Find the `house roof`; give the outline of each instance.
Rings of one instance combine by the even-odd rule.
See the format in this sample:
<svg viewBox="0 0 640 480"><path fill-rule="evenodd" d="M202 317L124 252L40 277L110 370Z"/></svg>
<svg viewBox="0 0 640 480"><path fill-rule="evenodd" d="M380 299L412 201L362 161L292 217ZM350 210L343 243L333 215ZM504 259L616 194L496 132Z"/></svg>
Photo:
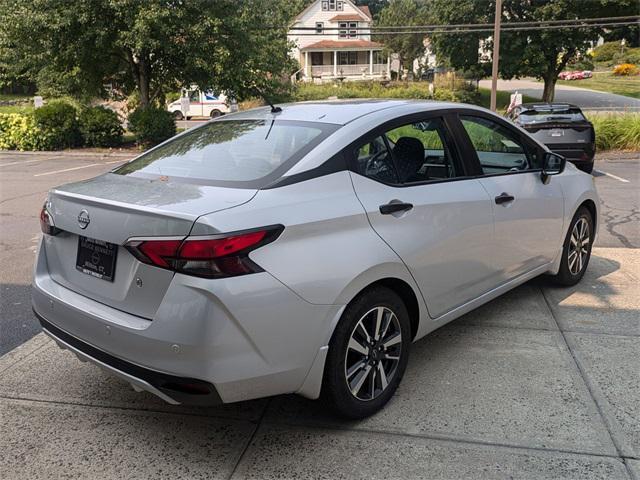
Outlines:
<svg viewBox="0 0 640 480"><path fill-rule="evenodd" d="M383 48L381 43L365 40L321 40L321 41L308 45L300 50L326 49L352 49Z"/></svg>
<svg viewBox="0 0 640 480"><path fill-rule="evenodd" d="M372 16L370 10L368 6L357 6L356 4L356 7L360 10L370 19L372 19Z"/></svg>
<svg viewBox="0 0 640 480"><path fill-rule="evenodd" d="M367 18L367 19L371 21L373 17L372 16L368 6L361 6L355 5L354 1L348 0L343 1L351 3L354 7L362 12ZM311 9L314 5L320 2L322 0L317 0L309 4L305 9L304 9L294 18L293 22L299 21L307 11Z"/></svg>
<svg viewBox="0 0 640 480"><path fill-rule="evenodd" d="M340 14L342 15L337 15L329 19L330 22L351 21L361 21L363 20L362 16L361 16L357 14Z"/></svg>

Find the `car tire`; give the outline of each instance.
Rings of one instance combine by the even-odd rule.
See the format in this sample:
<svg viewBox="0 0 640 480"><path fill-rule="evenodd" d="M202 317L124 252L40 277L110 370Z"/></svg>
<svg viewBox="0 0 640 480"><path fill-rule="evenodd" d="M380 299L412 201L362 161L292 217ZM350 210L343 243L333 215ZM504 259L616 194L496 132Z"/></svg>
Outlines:
<svg viewBox="0 0 640 480"><path fill-rule="evenodd" d="M367 290L354 299L346 308L332 336L325 365L322 392L323 399L339 415L353 420L369 416L381 409L394 394L406 369L411 341L411 332L409 316L406 307L400 297L388 288L377 286Z"/></svg>
<svg viewBox="0 0 640 480"><path fill-rule="evenodd" d="M578 168L584 172L590 174L592 173L594 168L594 164L592 163L588 164L584 164L579 166Z"/></svg>
<svg viewBox="0 0 640 480"><path fill-rule="evenodd" d="M180 111L174 111L173 114L175 119L179 121L184 119L184 116L182 112Z"/></svg>
<svg viewBox="0 0 640 480"><path fill-rule="evenodd" d="M560 267L559 272L551 278L555 283L565 286L571 286L577 284L582 278L588 265L594 240L594 221L591 213L586 207L581 206L574 216L571 222L564 242ZM587 245L584 244L588 241Z"/></svg>
<svg viewBox="0 0 640 480"><path fill-rule="evenodd" d="M215 109L210 112L210 118L217 118L221 116L222 114L223 113L219 110Z"/></svg>

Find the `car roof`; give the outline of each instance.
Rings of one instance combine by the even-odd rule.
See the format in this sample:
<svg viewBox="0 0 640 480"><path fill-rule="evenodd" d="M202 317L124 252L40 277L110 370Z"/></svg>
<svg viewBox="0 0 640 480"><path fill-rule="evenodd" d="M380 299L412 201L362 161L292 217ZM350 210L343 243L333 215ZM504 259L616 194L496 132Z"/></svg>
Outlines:
<svg viewBox="0 0 640 480"><path fill-rule="evenodd" d="M462 105L458 103L431 101L380 99L348 99L342 100L309 101L283 104L277 104L283 111L273 114L270 107L262 107L226 115L215 121L254 119L264 119L271 120L275 118L279 120L307 121L345 125L363 116L389 109L401 109L399 107L420 105L422 111L437 110L448 108L460 108ZM463 105L467 107L474 108L470 105Z"/></svg>

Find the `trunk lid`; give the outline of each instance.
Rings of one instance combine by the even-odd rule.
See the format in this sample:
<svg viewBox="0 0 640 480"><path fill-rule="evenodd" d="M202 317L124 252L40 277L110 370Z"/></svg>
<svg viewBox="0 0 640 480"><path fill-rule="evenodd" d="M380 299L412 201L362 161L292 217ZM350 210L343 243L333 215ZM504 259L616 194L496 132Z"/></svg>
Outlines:
<svg viewBox="0 0 640 480"><path fill-rule="evenodd" d="M49 193L48 208L56 227L63 231L54 236L45 235L44 247L49 271L54 281L80 294L131 314L151 319L159 306L173 277L173 272L141 263L122 246L131 237L155 237L160 236L187 237L197 217L249 202L257 190L220 187L154 180L111 174L106 174L93 179L56 188ZM112 282L90 275L76 268L80 236L117 245Z"/></svg>

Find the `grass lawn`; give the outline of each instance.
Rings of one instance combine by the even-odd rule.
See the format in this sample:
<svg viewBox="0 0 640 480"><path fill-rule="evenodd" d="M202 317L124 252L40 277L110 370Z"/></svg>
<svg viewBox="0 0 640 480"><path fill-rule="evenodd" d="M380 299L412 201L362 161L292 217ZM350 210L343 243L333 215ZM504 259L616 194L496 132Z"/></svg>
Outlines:
<svg viewBox="0 0 640 480"><path fill-rule="evenodd" d="M616 76L611 73L599 73L595 72L592 78L581 80L568 81L564 80L558 80L558 84L573 86L622 95L634 98L640 98L640 75L630 76Z"/></svg>
<svg viewBox="0 0 640 480"><path fill-rule="evenodd" d="M505 111L510 103L511 92L505 91L497 91L496 106L498 111ZM491 93L490 89L483 88L479 88L480 98L479 105L489 109L490 106L490 97ZM533 97L527 95L523 95L523 103L535 102L539 102L541 100L539 98Z"/></svg>
<svg viewBox="0 0 640 480"><path fill-rule="evenodd" d="M4 101L20 101L21 103L9 105L0 105L0 113L23 113L29 111L33 108L29 102L33 98L30 96L11 94L0 94L0 103Z"/></svg>

